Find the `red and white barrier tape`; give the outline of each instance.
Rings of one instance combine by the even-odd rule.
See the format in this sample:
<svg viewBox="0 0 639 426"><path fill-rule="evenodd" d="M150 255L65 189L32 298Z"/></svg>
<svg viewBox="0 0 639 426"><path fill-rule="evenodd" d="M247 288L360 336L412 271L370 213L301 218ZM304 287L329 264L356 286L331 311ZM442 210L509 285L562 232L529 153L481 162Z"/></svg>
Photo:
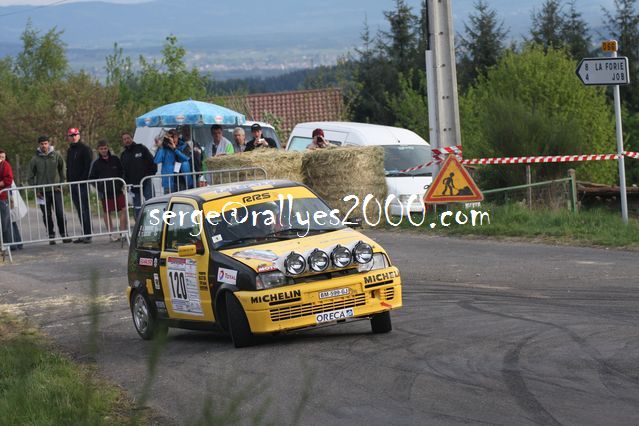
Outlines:
<svg viewBox="0 0 639 426"><path fill-rule="evenodd" d="M551 156L540 156L518 157L492 158L470 159L466 159L462 161L462 164L468 165L491 164L524 164L547 163L572 162L587 161L614 160L618 158L618 154L594 154L592 155L573 155Z"/></svg>
<svg viewBox="0 0 639 426"><path fill-rule="evenodd" d="M409 172L422 169L430 166L434 164L439 164L443 162L448 154L456 155L459 160L465 165L479 165L502 164L528 164L549 163L568 162L591 161L614 160L618 159L618 154L602 154L580 155L542 156L514 157L468 159L462 160L461 155L462 151L460 146L437 149L433 149L433 160L425 164L409 168L400 172ZM639 152L624 151L624 155L631 158L639 159Z"/></svg>

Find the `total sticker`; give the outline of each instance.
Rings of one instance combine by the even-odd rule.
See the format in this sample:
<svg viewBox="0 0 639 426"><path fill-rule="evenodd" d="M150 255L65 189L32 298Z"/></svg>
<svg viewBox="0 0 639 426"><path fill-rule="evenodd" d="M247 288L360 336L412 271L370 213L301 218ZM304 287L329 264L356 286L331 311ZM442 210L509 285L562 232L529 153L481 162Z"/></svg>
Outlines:
<svg viewBox="0 0 639 426"><path fill-rule="evenodd" d="M218 270L217 279L218 282L231 284L235 286L237 279L237 272L236 270L232 270L220 267Z"/></svg>

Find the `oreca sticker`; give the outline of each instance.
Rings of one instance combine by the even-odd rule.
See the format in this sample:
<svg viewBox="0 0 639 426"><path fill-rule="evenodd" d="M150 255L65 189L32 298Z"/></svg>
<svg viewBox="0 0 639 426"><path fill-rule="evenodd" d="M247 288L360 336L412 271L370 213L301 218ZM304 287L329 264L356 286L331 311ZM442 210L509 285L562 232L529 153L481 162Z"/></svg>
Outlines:
<svg viewBox="0 0 639 426"><path fill-rule="evenodd" d="M354 312L353 308L346 308L348 309L334 310L336 311L327 312L316 314L316 322L319 323L334 321L345 319L349 317L354 317Z"/></svg>

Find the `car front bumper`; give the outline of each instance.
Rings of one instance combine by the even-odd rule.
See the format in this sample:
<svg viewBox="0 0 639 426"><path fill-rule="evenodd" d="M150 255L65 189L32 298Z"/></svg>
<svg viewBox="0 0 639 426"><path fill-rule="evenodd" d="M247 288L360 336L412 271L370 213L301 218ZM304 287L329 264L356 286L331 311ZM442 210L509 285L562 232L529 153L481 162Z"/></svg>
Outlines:
<svg viewBox="0 0 639 426"><path fill-rule="evenodd" d="M393 267L373 271L345 276L328 280L303 283L259 291L239 291L234 293L243 307L253 333L269 333L333 323L340 320L367 317L374 314L402 307L401 279L398 269Z"/></svg>

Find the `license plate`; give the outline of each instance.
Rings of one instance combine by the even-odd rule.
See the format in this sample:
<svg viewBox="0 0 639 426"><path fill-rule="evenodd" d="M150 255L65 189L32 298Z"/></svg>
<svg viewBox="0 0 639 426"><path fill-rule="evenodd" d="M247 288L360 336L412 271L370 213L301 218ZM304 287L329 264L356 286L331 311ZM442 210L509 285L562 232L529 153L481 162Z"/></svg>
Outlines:
<svg viewBox="0 0 639 426"><path fill-rule="evenodd" d="M354 312L353 308L344 309L327 312L316 314L316 322L321 323L339 320L354 316Z"/></svg>
<svg viewBox="0 0 639 426"><path fill-rule="evenodd" d="M347 295L351 292L349 288L339 288L341 289L336 289L327 291L323 291L319 293L319 298L321 299L335 297L346 295Z"/></svg>

